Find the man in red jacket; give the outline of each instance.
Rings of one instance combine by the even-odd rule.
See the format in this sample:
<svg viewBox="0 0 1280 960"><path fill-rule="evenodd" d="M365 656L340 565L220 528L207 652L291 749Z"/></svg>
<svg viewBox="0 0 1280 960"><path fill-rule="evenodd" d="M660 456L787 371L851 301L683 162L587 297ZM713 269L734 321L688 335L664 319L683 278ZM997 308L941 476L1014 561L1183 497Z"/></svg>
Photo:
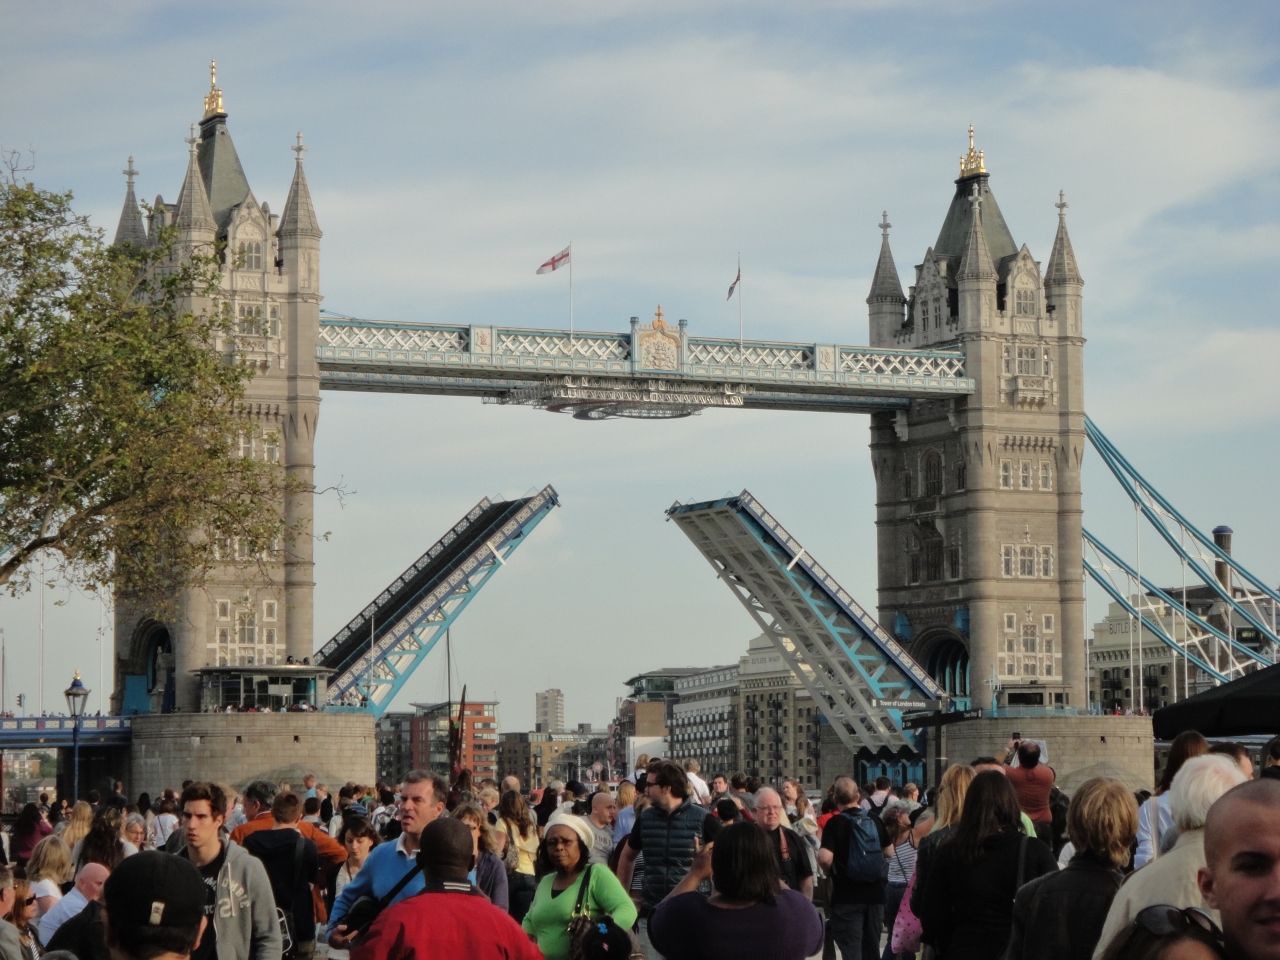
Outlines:
<svg viewBox="0 0 1280 960"><path fill-rule="evenodd" d="M275 797L276 785L268 781L255 781L246 788L244 795L244 806L248 821L235 828L230 835L231 841L242 846L246 837L261 830L272 830L276 822L272 815L272 807ZM319 856L321 871L327 871L334 866L345 862L347 855L345 848L323 830L312 823L299 822L297 829L305 837L315 843Z"/></svg>
<svg viewBox="0 0 1280 960"><path fill-rule="evenodd" d="M425 890L385 909L351 951L351 960L506 960L542 960L542 953L507 912L492 905L467 879L474 863L471 829L461 820L441 816L427 825L422 832L417 858L426 878Z"/></svg>

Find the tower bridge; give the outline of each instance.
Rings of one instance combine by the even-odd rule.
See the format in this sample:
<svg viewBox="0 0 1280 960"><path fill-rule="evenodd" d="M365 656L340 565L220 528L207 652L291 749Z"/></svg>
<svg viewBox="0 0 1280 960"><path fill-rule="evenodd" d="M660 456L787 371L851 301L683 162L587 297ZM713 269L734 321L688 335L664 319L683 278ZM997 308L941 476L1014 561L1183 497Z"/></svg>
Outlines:
<svg viewBox="0 0 1280 960"><path fill-rule="evenodd" d="M240 348L256 370L245 399L258 430L276 440L284 470L310 486L321 390L471 396L490 403L530 405L584 419L685 417L710 407L870 414L870 462L876 485L877 613L874 620L822 572L780 526L750 518L751 496L671 512L719 571L730 565L711 533L731 531L740 548L754 537L763 554L732 560L755 579L734 588L791 661L824 695L829 719L854 741L873 747L902 742L897 713L869 711L887 669L902 696L1064 711L1086 707L1080 467L1085 451L1083 281L1070 240L1061 193L1051 251L1043 269L1026 245L1016 243L997 202L972 130L938 238L924 253L905 292L891 250L887 214L868 303L869 346L707 338L657 316L620 332L529 329L509 324L404 323L322 314L319 276L322 232L308 188L299 133L292 182L280 215L254 196L232 143L222 96L214 77L176 203L157 198L148 220L138 208L131 164L116 243L148 244L162 226L176 225L182 250L225 244L220 295L239 323ZM116 611L116 711L127 714L198 708L198 671L238 664L275 664L313 657L312 495L289 497L284 515L298 534L246 593L241 571L228 569L203 590L182 595L179 615L166 620L122 603ZM333 698L378 712L433 643L422 639L461 607L436 589L465 575L424 555L419 577L412 567L318 655L340 674ZM523 509L525 520L501 530L518 540L557 500L549 487L537 504L480 504L454 561L492 576L510 549L473 533Z"/></svg>

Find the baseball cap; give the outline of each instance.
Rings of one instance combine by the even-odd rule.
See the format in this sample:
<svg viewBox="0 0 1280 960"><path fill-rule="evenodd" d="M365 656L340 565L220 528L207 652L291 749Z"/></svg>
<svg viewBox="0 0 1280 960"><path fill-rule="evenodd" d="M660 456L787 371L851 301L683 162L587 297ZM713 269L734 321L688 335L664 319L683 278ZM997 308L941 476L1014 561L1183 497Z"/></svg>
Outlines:
<svg viewBox="0 0 1280 960"><path fill-rule="evenodd" d="M152 926L176 928L197 926L204 914L208 890L197 868L185 858L156 851L148 851L126 857L104 883L103 898L113 928Z"/></svg>

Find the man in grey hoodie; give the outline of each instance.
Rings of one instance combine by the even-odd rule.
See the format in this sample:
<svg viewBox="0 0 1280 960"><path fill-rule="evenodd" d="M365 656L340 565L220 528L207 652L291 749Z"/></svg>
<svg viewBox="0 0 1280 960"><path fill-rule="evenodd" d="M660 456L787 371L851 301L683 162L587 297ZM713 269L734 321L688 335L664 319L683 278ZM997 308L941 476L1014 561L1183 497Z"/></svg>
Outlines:
<svg viewBox="0 0 1280 960"><path fill-rule="evenodd" d="M280 960L282 943L274 898L269 878L263 864L246 850L222 837L221 830L227 811L227 797L215 783L195 782L183 790L180 800L184 845L178 854L188 859L197 867L209 891L205 910L209 923L201 940L191 955L192 960Z"/></svg>

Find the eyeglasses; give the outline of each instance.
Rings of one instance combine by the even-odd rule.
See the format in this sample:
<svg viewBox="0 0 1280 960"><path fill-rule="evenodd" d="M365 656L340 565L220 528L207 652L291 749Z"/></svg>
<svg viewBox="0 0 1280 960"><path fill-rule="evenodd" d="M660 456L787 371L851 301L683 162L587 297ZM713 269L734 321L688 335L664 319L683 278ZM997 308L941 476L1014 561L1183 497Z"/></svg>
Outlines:
<svg viewBox="0 0 1280 960"><path fill-rule="evenodd" d="M1216 941L1221 941L1222 933L1210 917L1200 909L1191 907L1181 909L1167 905L1155 905L1141 910L1134 918L1133 925L1155 936L1164 936L1175 933L1198 930L1208 935Z"/></svg>
<svg viewBox="0 0 1280 960"><path fill-rule="evenodd" d="M29 906L36 903L37 898L34 896L28 896L23 902L24 906Z"/></svg>

